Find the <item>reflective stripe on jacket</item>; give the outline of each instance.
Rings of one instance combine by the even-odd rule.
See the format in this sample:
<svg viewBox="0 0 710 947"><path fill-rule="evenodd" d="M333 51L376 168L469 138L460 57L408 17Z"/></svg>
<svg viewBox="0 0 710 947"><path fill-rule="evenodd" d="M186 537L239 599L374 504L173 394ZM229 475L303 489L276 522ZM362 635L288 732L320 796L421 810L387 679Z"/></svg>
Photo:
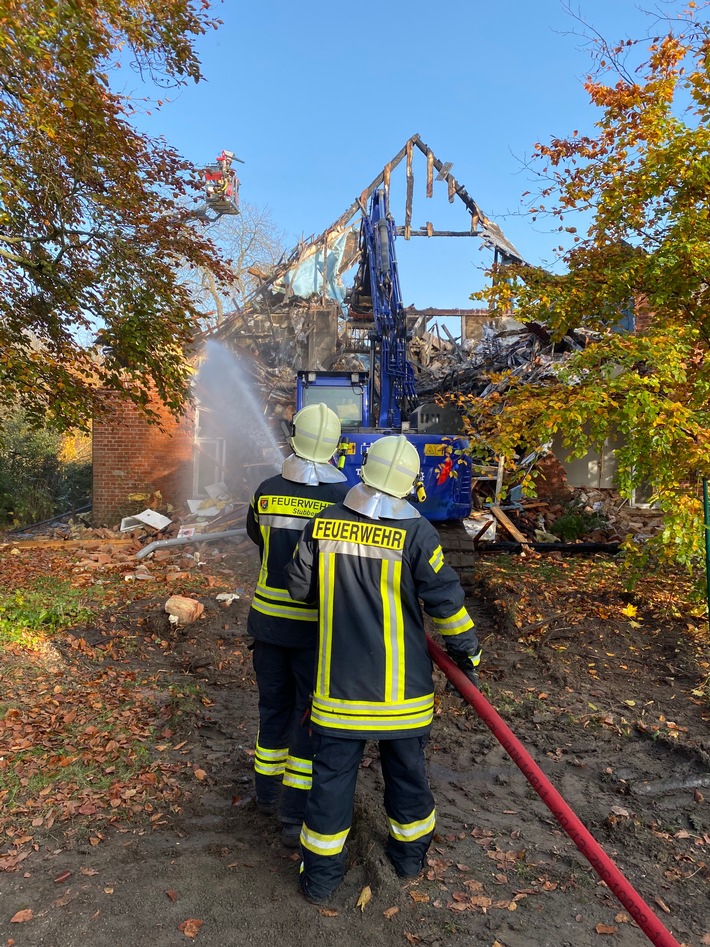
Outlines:
<svg viewBox="0 0 710 947"><path fill-rule="evenodd" d="M279 474L263 482L254 494L247 515L246 527L248 535L260 547L261 567L248 618L247 630L254 638L274 644L300 647L312 645L316 638L317 608L292 599L286 587L284 568L292 557L297 542L305 525L312 516L344 497L348 487L346 483L331 483L312 486L287 480Z"/></svg>
<svg viewBox="0 0 710 947"><path fill-rule="evenodd" d="M295 557L286 568L288 588L294 599L319 606L319 641L311 721L314 728L349 737L380 739L418 735L427 731L433 718L434 695L431 661L428 654L419 599L445 638L447 649L453 656L472 655L479 649L472 622L463 604L465 596L455 571L445 564L437 531L426 519L372 520L337 503L316 516L304 529Z"/></svg>

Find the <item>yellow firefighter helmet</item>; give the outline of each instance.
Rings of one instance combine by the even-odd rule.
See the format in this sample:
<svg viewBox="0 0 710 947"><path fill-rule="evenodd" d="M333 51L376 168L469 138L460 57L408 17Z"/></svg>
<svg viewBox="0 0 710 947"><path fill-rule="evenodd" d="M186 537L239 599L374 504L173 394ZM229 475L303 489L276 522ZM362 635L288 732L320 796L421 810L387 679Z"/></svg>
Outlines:
<svg viewBox="0 0 710 947"><path fill-rule="evenodd" d="M387 435L374 442L368 451L361 468L361 477L364 483L374 489L397 498L406 497L412 490L419 475L420 461L416 448L402 435Z"/></svg>
<svg viewBox="0 0 710 947"><path fill-rule="evenodd" d="M338 448L341 432L341 425L338 416L324 403L307 405L295 414L293 418L290 445L296 455L304 459L320 463L327 463Z"/></svg>

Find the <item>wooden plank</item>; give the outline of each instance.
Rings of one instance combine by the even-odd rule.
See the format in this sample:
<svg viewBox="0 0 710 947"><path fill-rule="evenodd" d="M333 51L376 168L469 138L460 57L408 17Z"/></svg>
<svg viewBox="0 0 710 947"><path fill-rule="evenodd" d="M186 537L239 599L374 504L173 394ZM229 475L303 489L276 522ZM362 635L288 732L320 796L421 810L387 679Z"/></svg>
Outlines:
<svg viewBox="0 0 710 947"><path fill-rule="evenodd" d="M476 534L473 538L474 548L484 534L489 528L493 522L492 518L491 520L486 520L483 525Z"/></svg>
<svg viewBox="0 0 710 947"><path fill-rule="evenodd" d="M62 547L75 549L80 548L99 548L103 546L137 546L141 545L134 539L129 538L125 539L88 539L84 540L78 539L48 539L20 540L2 543L0 545L0 549L6 550L9 545L19 549L34 548L57 548Z"/></svg>
<svg viewBox="0 0 710 947"><path fill-rule="evenodd" d="M498 467L496 480L495 497L495 505L499 504L502 492L504 472L505 460L504 456L500 455L498 462Z"/></svg>
<svg viewBox="0 0 710 947"><path fill-rule="evenodd" d="M466 231L446 231L434 229L432 225L414 230L410 228L409 232L410 236L427 237L433 236L440 237L464 237L481 236L478 230ZM405 232L405 227L395 227L398 236L403 236Z"/></svg>
<svg viewBox="0 0 710 947"><path fill-rule="evenodd" d="M413 149L411 139L406 146L406 200L405 209L404 236L405 240L410 240L414 179L412 165Z"/></svg>
<svg viewBox="0 0 710 947"><path fill-rule="evenodd" d="M504 512L497 505L492 505L486 509L489 509L500 523L512 537L525 546L529 546L530 540L519 531Z"/></svg>

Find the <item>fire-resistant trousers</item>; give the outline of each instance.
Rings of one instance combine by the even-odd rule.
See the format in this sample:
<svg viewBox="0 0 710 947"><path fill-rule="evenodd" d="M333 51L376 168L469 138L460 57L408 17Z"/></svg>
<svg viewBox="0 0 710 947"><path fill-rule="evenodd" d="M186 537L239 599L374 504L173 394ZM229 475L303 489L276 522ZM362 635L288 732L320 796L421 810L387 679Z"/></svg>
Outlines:
<svg viewBox="0 0 710 947"><path fill-rule="evenodd" d="M313 784L309 794L301 836L302 864L300 883L305 893L315 900L327 898L338 886L343 878L345 863L345 842L351 826L354 795L359 767L366 744L365 740L344 738L320 732L313 732ZM435 807L427 776L424 752L427 736L379 740L381 766L385 784L384 803L389 825L387 853L399 876L408 877L417 875L422 868L435 829Z"/></svg>
<svg viewBox="0 0 710 947"><path fill-rule="evenodd" d="M259 726L255 754L255 790L258 804L278 807L281 820L286 823L301 824L304 816L307 794L311 787L312 751L308 722L306 715L310 704L315 662L315 651L314 647L294 648L275 645L255 640L253 652L253 662L259 693Z"/></svg>

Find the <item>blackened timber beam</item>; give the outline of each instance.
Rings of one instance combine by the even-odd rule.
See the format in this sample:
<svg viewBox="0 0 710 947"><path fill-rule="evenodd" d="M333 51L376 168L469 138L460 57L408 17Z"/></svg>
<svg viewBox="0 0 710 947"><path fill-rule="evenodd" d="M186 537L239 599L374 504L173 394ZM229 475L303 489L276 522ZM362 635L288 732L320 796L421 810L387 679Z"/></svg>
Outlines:
<svg viewBox="0 0 710 947"><path fill-rule="evenodd" d="M523 262L522 258L516 249L504 236L497 224L489 220L463 186L459 184L449 170L451 163L447 165L434 156L429 148L418 135L409 140L427 157L432 154L433 165L448 185L448 195L451 202L456 194L468 209L472 219L472 231L481 225L482 230L481 239L493 248L499 251L508 261Z"/></svg>
<svg viewBox="0 0 710 947"><path fill-rule="evenodd" d="M414 180L412 167L413 145L411 138L406 145L406 200L405 205L404 236L405 240L409 240L411 226Z"/></svg>
<svg viewBox="0 0 710 947"><path fill-rule="evenodd" d="M428 226L417 229L410 229L410 236L443 237L479 237L483 239L487 236L483 230L467 231L440 231ZM403 236L405 232L403 227L396 227L396 232L398 236Z"/></svg>
<svg viewBox="0 0 710 947"><path fill-rule="evenodd" d="M417 144L420 135L416 134L411 137L394 157L388 163L380 174L365 188L361 194L347 209L328 229L332 231L345 226L360 209L360 204L366 204L373 191L387 180L388 183L391 172L403 159L412 145Z"/></svg>

